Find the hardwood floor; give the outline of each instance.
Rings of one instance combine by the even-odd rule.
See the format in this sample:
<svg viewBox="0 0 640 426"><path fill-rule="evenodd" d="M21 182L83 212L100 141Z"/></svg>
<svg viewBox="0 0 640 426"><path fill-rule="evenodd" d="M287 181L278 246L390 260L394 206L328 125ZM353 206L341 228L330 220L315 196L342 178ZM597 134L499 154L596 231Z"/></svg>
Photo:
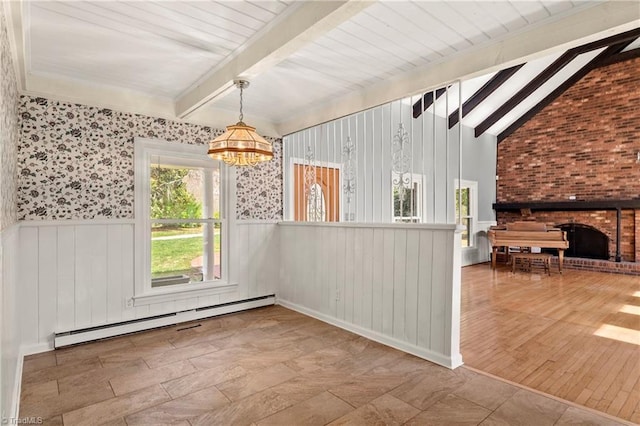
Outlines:
<svg viewBox="0 0 640 426"><path fill-rule="evenodd" d="M442 424L496 424L549 425L586 424L615 425L621 423L461 367L452 371L278 306L274 306L74 347L27 357L24 364L20 417L42 417L45 424L86 425L98 424L125 425L151 424L212 425L252 424L262 425L385 424L431 425Z"/></svg>
<svg viewBox="0 0 640 426"><path fill-rule="evenodd" d="M596 410L640 424L640 277L568 270L561 275L555 270L550 277L535 268L532 273L519 271L512 273L508 267L502 265L494 272L487 264L463 268L462 303L461 350L465 364L480 370Z"/></svg>

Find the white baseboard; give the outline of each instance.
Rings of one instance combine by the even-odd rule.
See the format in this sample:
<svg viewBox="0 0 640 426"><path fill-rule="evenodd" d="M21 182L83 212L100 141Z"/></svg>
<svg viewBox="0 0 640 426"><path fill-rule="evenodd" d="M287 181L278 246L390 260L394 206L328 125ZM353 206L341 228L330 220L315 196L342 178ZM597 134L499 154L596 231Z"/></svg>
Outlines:
<svg viewBox="0 0 640 426"><path fill-rule="evenodd" d="M462 358L460 354L455 357L450 357L443 354L437 353L394 338L369 329L364 328L341 320L291 302L279 298L275 303L282 306L309 316L338 327L352 332L372 340L411 354L448 368L453 369L463 365Z"/></svg>
<svg viewBox="0 0 640 426"><path fill-rule="evenodd" d="M267 296L254 300L249 300L242 302L225 304L208 308L202 308L170 314L165 316L132 322L97 328L75 331L67 333L57 334L54 340L54 346L57 348L116 336L161 327L173 325L180 323L202 319L246 310L275 304L275 296Z"/></svg>
<svg viewBox="0 0 640 426"><path fill-rule="evenodd" d="M37 354L49 351L54 349L52 342L47 342L45 343L41 343L21 346L20 352L23 357L25 356Z"/></svg>
<svg viewBox="0 0 640 426"><path fill-rule="evenodd" d="M24 355L23 357L21 353L18 357L15 376L14 381L14 387L12 395L12 405L11 403L12 410L9 418L17 419L19 415L20 400L21 390L21 382L22 376Z"/></svg>

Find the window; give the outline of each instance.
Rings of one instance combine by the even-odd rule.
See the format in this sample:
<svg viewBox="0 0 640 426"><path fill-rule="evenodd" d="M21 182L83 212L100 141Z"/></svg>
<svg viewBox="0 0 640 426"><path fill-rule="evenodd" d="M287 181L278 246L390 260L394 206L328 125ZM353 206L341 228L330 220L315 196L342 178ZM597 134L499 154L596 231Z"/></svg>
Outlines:
<svg viewBox="0 0 640 426"><path fill-rule="evenodd" d="M150 175L150 221L151 243L151 287L158 287L186 283L219 280L221 276L221 254L220 245L222 228L220 218L220 171L218 167L206 167L188 166L189 161L167 157L153 156L151 160Z"/></svg>
<svg viewBox="0 0 640 426"><path fill-rule="evenodd" d="M226 276L227 230L225 218L225 202L226 167L206 156L206 147L144 139L136 139L136 167L135 171L136 187L136 301L161 294L198 291L224 286Z"/></svg>
<svg viewBox="0 0 640 426"><path fill-rule="evenodd" d="M313 183L309 189L307 196L307 214L306 221L326 221L326 209L325 196L321 186L317 183Z"/></svg>
<svg viewBox="0 0 640 426"><path fill-rule="evenodd" d="M455 181L455 207L456 221L459 216L461 219L461 223L465 228L462 234L462 247L474 247L475 222L477 214L477 182L462 180L458 186L458 180Z"/></svg>
<svg viewBox="0 0 640 426"><path fill-rule="evenodd" d="M401 175L393 172L392 179L393 203L393 216L394 222L417 223L422 222L422 175L416 175L407 174Z"/></svg>

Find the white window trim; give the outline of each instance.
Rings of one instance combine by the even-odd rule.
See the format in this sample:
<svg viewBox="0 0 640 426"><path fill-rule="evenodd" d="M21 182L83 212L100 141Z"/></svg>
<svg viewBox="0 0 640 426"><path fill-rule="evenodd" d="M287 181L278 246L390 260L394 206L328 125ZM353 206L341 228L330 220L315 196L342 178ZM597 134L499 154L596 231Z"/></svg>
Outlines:
<svg viewBox="0 0 640 426"><path fill-rule="evenodd" d="M454 179L453 202L453 210L456 223L458 219L455 207L456 200L455 197L455 191L459 188L470 188L470 203L471 223L472 233L469 233L469 247L462 247L462 250L473 250L477 249L476 235L477 231L478 213L478 181L462 180Z"/></svg>
<svg viewBox="0 0 640 426"><path fill-rule="evenodd" d="M220 188L223 238L222 239L221 279L200 283L179 284L168 287L151 288L151 261L150 208L150 169L152 156L167 156L173 159L184 159L189 166L217 167L219 163L207 156L207 146L172 142L159 139L136 138L134 140L134 156L135 184L134 188L135 218L135 281L133 302L134 306L145 305L202 296L206 296L234 291L239 284L229 282L230 226L230 218L235 217L235 202L230 197L230 187L235 184L235 176L226 165L220 163Z"/></svg>
<svg viewBox="0 0 640 426"><path fill-rule="evenodd" d="M418 212L410 217L412 220L412 224L414 219L418 219L418 223L425 223L424 217L426 197L425 191L426 187L424 183L426 182L426 176L419 173L409 173L412 181L411 184L418 183L418 193L420 198L417 202ZM399 223L396 219L403 219L403 217L395 216L395 203L393 190L394 190L393 182L395 177L400 175L392 170L391 175L391 219L392 223Z"/></svg>

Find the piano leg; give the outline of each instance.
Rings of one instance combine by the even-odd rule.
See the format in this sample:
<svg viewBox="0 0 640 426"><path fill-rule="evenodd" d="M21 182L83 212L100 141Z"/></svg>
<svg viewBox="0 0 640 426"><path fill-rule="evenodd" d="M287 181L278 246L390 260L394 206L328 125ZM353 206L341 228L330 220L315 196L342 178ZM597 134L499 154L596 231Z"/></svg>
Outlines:
<svg viewBox="0 0 640 426"><path fill-rule="evenodd" d="M564 249L558 249L559 265L559 271L561 275L562 273L563 264L564 254Z"/></svg>

